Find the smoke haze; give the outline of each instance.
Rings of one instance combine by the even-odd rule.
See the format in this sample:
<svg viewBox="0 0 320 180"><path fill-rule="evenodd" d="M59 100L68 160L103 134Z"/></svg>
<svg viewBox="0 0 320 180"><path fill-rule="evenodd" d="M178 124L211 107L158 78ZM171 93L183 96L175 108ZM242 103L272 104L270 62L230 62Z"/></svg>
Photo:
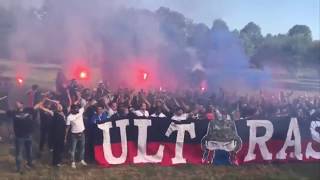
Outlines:
<svg viewBox="0 0 320 180"><path fill-rule="evenodd" d="M14 12L16 21L15 32L10 37L11 59L20 61L49 62L62 63L65 71L69 72L68 77L72 76L72 72L77 66L94 67L100 67L104 79L114 86L125 86L139 88L153 88L166 87L167 89L186 88L193 86L197 86L204 80L208 81L210 87L218 87L229 86L236 82L241 86L258 87L269 78L268 74L256 73L249 69L249 62L239 41L228 29L210 28L203 24L197 24L186 18L181 14L162 7L154 12L147 10L128 7L125 1L113 0L108 1L100 0L35 0L31 1L23 0L15 0L13 1L0 1L0 4ZM149 73L148 81L141 81L141 73ZM193 78L195 69L201 72L195 83ZM28 71L24 65L25 69L20 71Z"/></svg>

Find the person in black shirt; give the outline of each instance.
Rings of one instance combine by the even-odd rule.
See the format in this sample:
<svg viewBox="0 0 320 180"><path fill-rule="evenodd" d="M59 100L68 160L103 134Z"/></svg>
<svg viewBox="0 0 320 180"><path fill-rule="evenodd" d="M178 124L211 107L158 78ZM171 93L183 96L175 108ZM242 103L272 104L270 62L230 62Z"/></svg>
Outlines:
<svg viewBox="0 0 320 180"><path fill-rule="evenodd" d="M65 144L64 141L65 135L66 121L66 117L63 111L63 108L61 104L57 101L47 99L45 100L50 101L54 103L55 110L53 111L42 105L39 108L50 115L52 119L51 128L52 132L54 132L52 135L52 144L53 152L52 165L55 166L59 167L61 165L64 149Z"/></svg>
<svg viewBox="0 0 320 180"><path fill-rule="evenodd" d="M41 93L39 89L39 86L35 84L34 85L33 84L31 88L27 93L27 94L29 97L29 103L28 105L32 107L33 106L34 106L40 102L41 100Z"/></svg>
<svg viewBox="0 0 320 180"><path fill-rule="evenodd" d="M88 107L84 113L84 115L85 122L84 122L86 131L85 129L86 142L85 147L86 145L85 156L86 162L94 162L94 137L96 128L97 128L95 124L91 121L93 116L95 115L96 109L96 102L94 99L90 99L88 102Z"/></svg>
<svg viewBox="0 0 320 180"><path fill-rule="evenodd" d="M108 93L107 89L105 87L104 83L101 81L100 81L96 90L95 97L95 99L99 100L101 98L107 95Z"/></svg>
<svg viewBox="0 0 320 180"><path fill-rule="evenodd" d="M52 116L48 112L41 109L40 110L40 140L39 147L40 153L42 153L44 148L44 145L47 144L49 149L51 150L52 148L52 131L53 133L51 126L52 128ZM42 105L47 109L51 109L50 108L51 103L47 103L47 102Z"/></svg>
<svg viewBox="0 0 320 180"><path fill-rule="evenodd" d="M16 104L16 110L7 112L8 116L12 117L13 119L13 126L15 137L15 150L16 164L17 172L21 172L21 162L23 158L23 150L24 148L26 152L27 166L29 167L33 167L32 160L32 135L34 131L35 123L35 113L34 109L38 107L40 103L38 104L33 108L24 108L24 104L21 102L17 101Z"/></svg>

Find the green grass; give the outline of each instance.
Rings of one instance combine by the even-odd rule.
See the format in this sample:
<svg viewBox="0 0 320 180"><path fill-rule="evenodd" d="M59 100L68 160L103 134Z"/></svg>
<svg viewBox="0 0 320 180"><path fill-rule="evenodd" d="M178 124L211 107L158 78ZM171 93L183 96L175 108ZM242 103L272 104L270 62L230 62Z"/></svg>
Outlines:
<svg viewBox="0 0 320 180"><path fill-rule="evenodd" d="M263 165L248 165L236 167L228 166L194 165L181 165L169 167L164 167L157 165L150 164L142 165L133 165L115 166L111 168L103 168L96 165L90 165L87 167L81 167L79 164L76 170L72 169L69 164L64 164L64 166L59 168L54 168L49 165L50 159L49 154L46 154L42 159L38 159L35 161L36 169L29 170L25 170L23 174L19 174L15 173L15 165L14 158L12 155L13 145L1 143L0 146L0 180L22 179L31 180L43 179L44 180L91 180L98 179L96 180L109 179L113 180L120 179L126 180L145 179L180 179L185 180L214 179L228 179L233 180L242 179L249 180L278 179L299 180L320 179L320 163L312 163L302 164L304 163L273 165L269 164Z"/></svg>

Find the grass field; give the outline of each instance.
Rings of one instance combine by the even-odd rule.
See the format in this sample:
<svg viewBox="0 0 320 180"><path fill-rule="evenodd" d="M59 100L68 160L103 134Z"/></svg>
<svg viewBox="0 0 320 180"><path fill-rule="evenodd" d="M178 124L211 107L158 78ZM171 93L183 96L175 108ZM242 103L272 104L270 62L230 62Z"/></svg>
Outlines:
<svg viewBox="0 0 320 180"><path fill-rule="evenodd" d="M238 179L251 180L270 179L307 180L311 179L318 180L320 179L320 163L304 164L300 163L294 164L285 164L277 165L273 164L259 165L249 165L237 167L227 166L216 166L216 167L208 165L180 165L172 167L164 167L157 165L145 164L147 165L135 165L117 166L110 168L103 168L96 165L90 165L87 167L81 167L79 164L76 170L70 168L69 164L65 164L59 168L52 168L49 163L50 162L49 153L35 161L35 168L30 170L25 170L23 174L19 174L15 172L15 168L14 156L12 155L13 149L12 145L5 143L0 143L0 180L22 179L31 180L51 180L86 180L121 179L125 180L146 179L180 179L187 180L192 179L196 180L203 179Z"/></svg>

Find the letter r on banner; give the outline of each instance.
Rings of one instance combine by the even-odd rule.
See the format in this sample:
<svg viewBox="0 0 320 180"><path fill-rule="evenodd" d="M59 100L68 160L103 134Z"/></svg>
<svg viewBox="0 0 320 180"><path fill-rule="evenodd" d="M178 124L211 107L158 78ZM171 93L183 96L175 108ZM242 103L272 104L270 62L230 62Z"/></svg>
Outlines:
<svg viewBox="0 0 320 180"><path fill-rule="evenodd" d="M248 120L246 125L250 127L249 141L249 145L248 152L244 160L244 162L250 161L256 159L256 154L254 154L254 150L256 145L257 144L260 149L262 157L265 160L272 160L272 155L269 151L267 147L266 142L271 139L274 130L271 122L267 120ZM258 127L262 127L266 129L266 133L264 136L258 137L257 136L257 129Z"/></svg>

